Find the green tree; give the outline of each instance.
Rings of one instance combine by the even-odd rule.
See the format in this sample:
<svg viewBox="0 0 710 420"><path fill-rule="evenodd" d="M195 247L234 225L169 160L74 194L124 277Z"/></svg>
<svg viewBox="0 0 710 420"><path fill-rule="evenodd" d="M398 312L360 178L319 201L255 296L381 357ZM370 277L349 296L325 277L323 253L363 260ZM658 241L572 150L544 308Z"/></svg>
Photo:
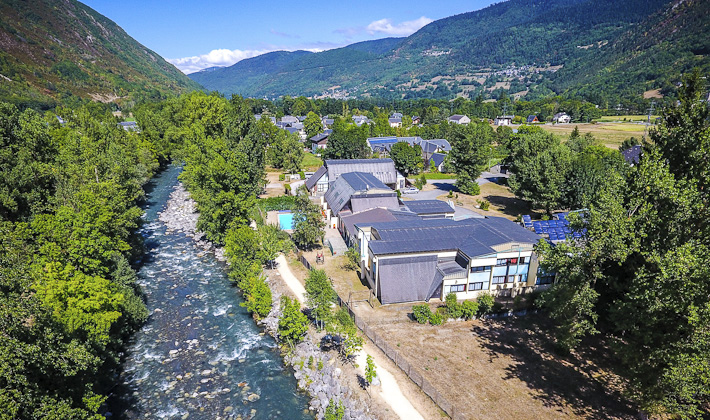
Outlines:
<svg viewBox="0 0 710 420"><path fill-rule="evenodd" d="M266 154L267 162L275 168L284 169L289 172L294 173L300 171L305 154L302 143L296 134L289 133L284 130L280 130L269 146Z"/></svg>
<svg viewBox="0 0 710 420"><path fill-rule="evenodd" d="M495 302L493 296L488 293L481 293L476 300L478 307L478 314L483 315L490 313L492 310Z"/></svg>
<svg viewBox="0 0 710 420"><path fill-rule="evenodd" d="M342 420L344 416L344 405L340 402L336 402L331 398L329 401L328 405L325 410L324 416L324 420Z"/></svg>
<svg viewBox="0 0 710 420"><path fill-rule="evenodd" d="M710 285L707 280L709 271L703 257L710 248L707 197L708 161L699 157L708 149L710 136L707 105L698 100L705 87L697 75L691 75L684 80L679 106L666 110L658 131L651 134L655 145L646 145L643 159L625 175L612 174L612 181L604 185L597 205L592 205L584 219L572 220L573 226L588 228L587 240L554 247L540 244L542 266L547 272L557 272L555 285L540 297L556 322L559 343L566 348L577 346L585 335L600 332L611 339L616 355L621 360L621 370L629 385L629 393L644 411L651 413L667 413L684 418L700 418L707 413L707 405L710 400Z"/></svg>
<svg viewBox="0 0 710 420"><path fill-rule="evenodd" d="M465 194L476 195L480 192L476 179L479 177L485 167L492 152L492 142L495 136L492 128L486 124L472 124L467 127L457 126L452 129L449 139L452 149L448 156L450 165L457 174L457 180L456 184L458 189Z"/></svg>
<svg viewBox="0 0 710 420"><path fill-rule="evenodd" d="M305 283L306 295L306 301L308 306L311 310L314 317L319 321L327 321L331 315L331 305L336 302L337 295L331 284L325 271L316 269L310 271Z"/></svg>
<svg viewBox="0 0 710 420"><path fill-rule="evenodd" d="M374 380L377 376L376 369L373 358L372 356L368 354L366 358L365 378L368 384L371 385Z"/></svg>
<svg viewBox="0 0 710 420"><path fill-rule="evenodd" d="M416 174L422 170L423 165L422 151L420 145L411 146L405 142L398 142L391 147L390 156L394 162L395 168L406 177L412 174Z"/></svg>
<svg viewBox="0 0 710 420"><path fill-rule="evenodd" d="M318 134L323 132L323 124L321 118L315 113L311 111L306 116L306 118L303 123L307 138L310 138Z"/></svg>
<svg viewBox="0 0 710 420"><path fill-rule="evenodd" d="M261 271L262 257L260 254L260 247L256 232L248 226L242 226L229 229L226 235L225 244L225 254L230 265L229 277L239 285L244 281L250 278L256 277Z"/></svg>
<svg viewBox="0 0 710 420"><path fill-rule="evenodd" d="M569 149L550 133L546 133L539 127L522 127L517 134L513 135L508 145L510 152L509 161L512 173L508 182L512 190L518 197L529 201L535 206L543 208L549 214L555 209L563 206L565 195L564 187L572 164L573 156Z"/></svg>
<svg viewBox="0 0 710 420"><path fill-rule="evenodd" d="M604 146L588 146L574 157L564 188L567 192L566 204L568 208L577 209L587 208L593 203L598 201L600 192L603 191L603 184L614 178L609 175L614 172L623 174L628 168L622 156L618 151L609 149Z"/></svg>
<svg viewBox="0 0 710 420"><path fill-rule="evenodd" d="M296 198L294 217L294 230L292 238L299 247L308 249L313 247L321 242L324 235L325 222L321 213L320 207L310 201L306 189L300 191Z"/></svg>
<svg viewBox="0 0 710 420"><path fill-rule="evenodd" d="M326 323L326 328L329 333L339 336L341 339L338 349L342 359L349 360L358 352L362 349L364 341L348 311L345 307L340 307Z"/></svg>
<svg viewBox="0 0 710 420"><path fill-rule="evenodd" d="M324 156L328 159L359 159L368 157L369 149L367 145L367 138L369 134L369 128L365 125L359 127L349 124L339 117L333 125L333 131L329 137L327 149L325 149Z"/></svg>
<svg viewBox="0 0 710 420"><path fill-rule="evenodd" d="M272 295L271 290L266 282L266 278L262 275L251 277L241 283L241 287L245 295L245 302L241 303L242 306L255 315L257 319L267 316L271 310L272 304Z"/></svg>
<svg viewBox="0 0 710 420"><path fill-rule="evenodd" d="M301 311L300 306L297 300L292 300L287 296L282 296L281 299L280 306L282 314L279 319L278 332L281 339L291 343L296 343L301 341L308 329L308 318Z"/></svg>

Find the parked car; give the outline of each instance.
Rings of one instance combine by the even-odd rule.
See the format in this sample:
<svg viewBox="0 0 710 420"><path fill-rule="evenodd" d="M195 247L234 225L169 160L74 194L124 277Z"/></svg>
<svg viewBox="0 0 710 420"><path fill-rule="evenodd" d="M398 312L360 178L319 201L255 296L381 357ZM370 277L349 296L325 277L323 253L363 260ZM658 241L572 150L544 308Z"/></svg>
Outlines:
<svg viewBox="0 0 710 420"><path fill-rule="evenodd" d="M408 188L404 188L402 191L403 194L415 194L419 192L419 189L418 189L414 187L406 187Z"/></svg>

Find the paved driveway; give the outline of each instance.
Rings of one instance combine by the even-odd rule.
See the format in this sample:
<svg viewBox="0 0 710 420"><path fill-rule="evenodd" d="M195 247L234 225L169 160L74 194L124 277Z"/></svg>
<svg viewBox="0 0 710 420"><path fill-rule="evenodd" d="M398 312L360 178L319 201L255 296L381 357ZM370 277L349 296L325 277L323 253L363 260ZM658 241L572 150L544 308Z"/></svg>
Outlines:
<svg viewBox="0 0 710 420"><path fill-rule="evenodd" d="M428 184L433 185L435 189L427 191L421 191L415 194L403 194L403 197L407 197L416 200L432 200L443 194L448 194L449 191L456 192L455 179L434 179L428 181ZM487 172L483 172L480 177L476 180L479 185L482 185L491 182L497 182L499 178L507 178L509 174L504 174ZM465 217L479 216L477 212L457 206L455 208L455 218Z"/></svg>

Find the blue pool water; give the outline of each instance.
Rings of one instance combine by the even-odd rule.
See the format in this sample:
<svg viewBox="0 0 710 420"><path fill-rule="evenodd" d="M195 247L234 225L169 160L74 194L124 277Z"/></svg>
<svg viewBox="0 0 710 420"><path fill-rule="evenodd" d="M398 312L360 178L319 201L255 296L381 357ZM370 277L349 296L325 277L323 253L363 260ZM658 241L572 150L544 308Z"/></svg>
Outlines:
<svg viewBox="0 0 710 420"><path fill-rule="evenodd" d="M278 214L280 229L283 230L293 230L294 226L293 219L293 213L289 212L283 212L285 213L280 213Z"/></svg>

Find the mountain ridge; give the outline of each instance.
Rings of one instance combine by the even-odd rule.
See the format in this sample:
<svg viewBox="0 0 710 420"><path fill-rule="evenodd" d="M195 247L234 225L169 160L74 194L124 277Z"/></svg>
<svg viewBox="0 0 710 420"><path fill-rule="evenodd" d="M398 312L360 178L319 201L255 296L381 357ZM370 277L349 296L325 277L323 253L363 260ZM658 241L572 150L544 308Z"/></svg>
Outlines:
<svg viewBox="0 0 710 420"><path fill-rule="evenodd" d="M105 101L133 102L147 98L155 98L202 88L156 53L136 41L114 22L87 6L74 0L34 0L29 2L17 0L1 0L0 5L0 64L0 99L22 105L46 108L62 102L91 99Z"/></svg>
<svg viewBox="0 0 710 420"><path fill-rule="evenodd" d="M258 64L258 57L240 61L238 70L214 84L214 79L228 68L207 75L191 76L206 88L227 94L236 93L251 97L306 96L334 96L360 98L373 96L397 99L476 97L480 95L487 99L495 99L505 90L508 94L535 99L557 94L588 95L598 103L619 101L623 98L640 98L645 90L667 86L670 80L681 76L674 68L655 79L643 80L635 73L626 77L623 73L626 65L612 48L620 40L630 43L643 41L639 34L640 29L655 25L655 17L679 7L702 12L706 7L695 0L631 0L627 2L579 0L510 0L477 11L464 13L434 21L408 37L394 41L367 41L383 43L375 49L369 47L363 50L350 46L294 58L274 71L261 74L257 81L244 71ZM706 28L709 14L700 14L693 23L673 28L685 35L675 37L681 43L701 28ZM616 68L610 64L605 71L615 71L611 76L594 74L590 69L614 61L621 63ZM593 81L613 87L604 92L588 85ZM684 69L694 61L684 57L678 68ZM699 38L700 52L707 48L707 42ZM706 68L709 59L705 56L698 63ZM670 45L682 49L685 45Z"/></svg>

